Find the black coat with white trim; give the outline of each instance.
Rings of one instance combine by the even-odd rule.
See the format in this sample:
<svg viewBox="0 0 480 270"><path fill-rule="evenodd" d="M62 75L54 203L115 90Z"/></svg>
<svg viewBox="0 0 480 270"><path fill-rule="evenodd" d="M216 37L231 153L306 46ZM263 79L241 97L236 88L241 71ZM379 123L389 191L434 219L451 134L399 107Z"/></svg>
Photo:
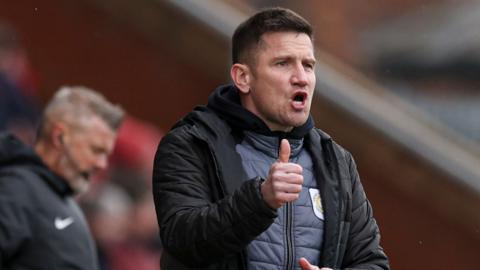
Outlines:
<svg viewBox="0 0 480 270"><path fill-rule="evenodd" d="M98 269L98 262L95 247L83 215L77 204L72 197L72 192L64 180L50 171L32 149L28 147L11 135L1 134L0 139L0 269L11 270L43 270L62 269L93 270Z"/></svg>

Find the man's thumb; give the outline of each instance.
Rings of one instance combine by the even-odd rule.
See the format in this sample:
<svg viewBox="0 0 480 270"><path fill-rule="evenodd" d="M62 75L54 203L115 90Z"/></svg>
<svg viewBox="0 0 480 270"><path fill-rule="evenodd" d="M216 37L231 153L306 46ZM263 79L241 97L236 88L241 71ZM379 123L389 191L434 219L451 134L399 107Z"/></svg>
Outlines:
<svg viewBox="0 0 480 270"><path fill-rule="evenodd" d="M279 155L279 161L281 162L288 163L289 161L290 153L291 151L289 141L286 139L282 139L280 146Z"/></svg>

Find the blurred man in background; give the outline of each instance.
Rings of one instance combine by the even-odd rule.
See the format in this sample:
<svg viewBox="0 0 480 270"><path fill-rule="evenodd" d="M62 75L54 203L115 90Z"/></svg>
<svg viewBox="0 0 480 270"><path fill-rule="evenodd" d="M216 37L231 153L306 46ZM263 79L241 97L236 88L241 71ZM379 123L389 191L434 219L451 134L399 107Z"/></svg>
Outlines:
<svg viewBox="0 0 480 270"><path fill-rule="evenodd" d="M296 13L283 8L271 8L255 14L237 28L232 39L233 64L230 71L233 85L221 86L210 96L207 107L199 107L180 121L161 141L154 163L153 189L161 237L164 248L161 263L162 270L197 269L298 269L309 270L346 268L351 269L389 269L388 260L380 245L380 234L369 203L363 190L353 159L349 153L333 141L327 134L316 128L310 115L310 108L315 86L315 58L310 24Z"/></svg>
<svg viewBox="0 0 480 270"><path fill-rule="evenodd" d="M37 100L37 83L36 74L28 59L26 50L24 48L16 31L5 22L0 21L0 132L7 130L23 141L28 143L32 143L35 137L35 127L37 123L40 112Z"/></svg>
<svg viewBox="0 0 480 270"><path fill-rule="evenodd" d="M120 107L109 102L101 95L86 87L62 87L45 108L33 149L25 145L13 135L5 134L0 135L0 269L98 269L98 264L95 247L83 215L73 198L75 194L85 192L93 175L98 171L106 168L109 154L113 151L117 131L125 114Z"/></svg>

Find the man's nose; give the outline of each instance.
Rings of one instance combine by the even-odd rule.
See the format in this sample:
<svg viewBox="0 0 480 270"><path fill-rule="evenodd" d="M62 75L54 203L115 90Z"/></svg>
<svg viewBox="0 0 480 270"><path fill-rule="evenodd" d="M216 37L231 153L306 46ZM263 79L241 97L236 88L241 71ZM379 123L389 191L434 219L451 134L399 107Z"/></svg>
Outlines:
<svg viewBox="0 0 480 270"><path fill-rule="evenodd" d="M302 87L306 86L308 83L308 78L307 73L304 66L301 64L297 64L292 75L292 84Z"/></svg>
<svg viewBox="0 0 480 270"><path fill-rule="evenodd" d="M97 157L96 163L95 165L97 169L101 169L102 170L107 168L108 164L108 159L107 155L102 154Z"/></svg>

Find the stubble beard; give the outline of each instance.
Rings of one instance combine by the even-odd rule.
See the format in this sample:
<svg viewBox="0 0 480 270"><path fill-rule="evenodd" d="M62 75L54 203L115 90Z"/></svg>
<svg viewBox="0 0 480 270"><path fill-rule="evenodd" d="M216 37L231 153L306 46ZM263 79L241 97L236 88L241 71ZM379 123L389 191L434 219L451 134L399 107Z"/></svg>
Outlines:
<svg viewBox="0 0 480 270"><path fill-rule="evenodd" d="M75 165L71 163L73 162L67 156L63 156L60 161L59 165L62 170L62 176L67 183L70 188L72 189L75 194L79 194L83 193L87 191L90 185L90 181L74 168Z"/></svg>

